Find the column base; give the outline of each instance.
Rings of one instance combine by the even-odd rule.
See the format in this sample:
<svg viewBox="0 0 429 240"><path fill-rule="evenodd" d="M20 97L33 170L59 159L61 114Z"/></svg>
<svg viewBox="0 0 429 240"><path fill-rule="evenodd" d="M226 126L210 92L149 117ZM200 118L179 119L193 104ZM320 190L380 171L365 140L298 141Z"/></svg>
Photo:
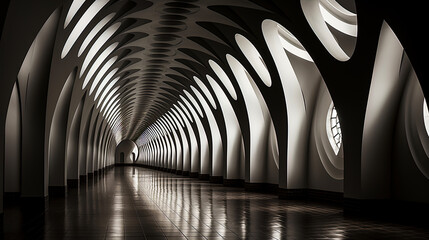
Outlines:
<svg viewBox="0 0 429 240"><path fill-rule="evenodd" d="M332 203L339 204L339 205L343 204L344 196L343 198L343 193L339 192L326 191L322 190L312 189L287 189L279 188L278 191L278 195L280 199L303 200L314 200L319 202Z"/></svg>
<svg viewBox="0 0 429 240"><path fill-rule="evenodd" d="M223 179L223 185L229 187L244 187L244 180L242 179Z"/></svg>
<svg viewBox="0 0 429 240"><path fill-rule="evenodd" d="M210 175L208 174L199 174L198 178L201 180L209 180L210 179Z"/></svg>
<svg viewBox="0 0 429 240"><path fill-rule="evenodd" d="M247 182L243 185L245 185L245 189L246 191L259 192L268 193L277 194L278 190L278 184L262 183L251 183Z"/></svg>
<svg viewBox="0 0 429 240"><path fill-rule="evenodd" d="M224 179L223 180L223 176L210 176L210 182L213 183L222 184Z"/></svg>
<svg viewBox="0 0 429 240"><path fill-rule="evenodd" d="M48 192L49 196L56 196L65 197L67 194L67 186L49 186L48 188Z"/></svg>
<svg viewBox="0 0 429 240"><path fill-rule="evenodd" d="M302 200L306 200L308 195L307 194L307 189L287 189L279 188L278 191L278 195L280 199L285 199Z"/></svg>
<svg viewBox="0 0 429 240"><path fill-rule="evenodd" d="M87 175L80 175L79 179L80 181L80 183L86 183L87 181Z"/></svg>
<svg viewBox="0 0 429 240"><path fill-rule="evenodd" d="M20 200L21 208L24 212L31 213L43 213L48 209L49 205L49 200L48 196L44 196L46 197L21 197Z"/></svg>
<svg viewBox="0 0 429 240"><path fill-rule="evenodd" d="M3 197L4 204L14 203L19 201L20 199L20 194L21 196L20 192L4 192Z"/></svg>
<svg viewBox="0 0 429 240"><path fill-rule="evenodd" d="M114 166L132 166L136 164L133 163L115 163Z"/></svg>
<svg viewBox="0 0 429 240"><path fill-rule="evenodd" d="M3 234L4 230L4 214L2 211L0 214L0 232L2 232Z"/></svg>
<svg viewBox="0 0 429 240"><path fill-rule="evenodd" d="M67 179L67 187L72 188L79 187L79 179Z"/></svg>

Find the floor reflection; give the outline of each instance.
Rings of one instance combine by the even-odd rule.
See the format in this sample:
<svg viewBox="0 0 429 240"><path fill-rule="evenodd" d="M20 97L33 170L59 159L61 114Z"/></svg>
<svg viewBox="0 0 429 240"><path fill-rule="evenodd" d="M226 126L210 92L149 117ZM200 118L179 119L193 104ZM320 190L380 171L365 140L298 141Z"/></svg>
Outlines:
<svg viewBox="0 0 429 240"><path fill-rule="evenodd" d="M20 210L19 206L6 206L5 211L4 239L10 239L381 239L429 239L429 230L422 227L410 226L343 217L341 208L323 205L293 201L279 200L275 195L247 192L240 188L232 188L162 172L142 168L126 167L118 167L105 173L86 180L85 187L70 189L66 197L52 197L49 201L49 209L44 216L37 215L31 216Z"/></svg>

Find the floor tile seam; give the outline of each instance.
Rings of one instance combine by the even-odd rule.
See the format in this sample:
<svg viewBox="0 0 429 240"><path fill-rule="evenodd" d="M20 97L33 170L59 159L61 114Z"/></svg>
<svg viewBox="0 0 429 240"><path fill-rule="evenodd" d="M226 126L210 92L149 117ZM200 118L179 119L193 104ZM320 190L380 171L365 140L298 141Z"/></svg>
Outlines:
<svg viewBox="0 0 429 240"><path fill-rule="evenodd" d="M183 234L182 235L186 237L186 236L178 226L173 222L171 218L169 218L159 205L152 199L154 198L152 198L146 193L145 193L157 207L162 214L175 226L178 231L181 231L179 232ZM183 218L179 213L178 215L176 211L172 209L172 211L176 213L182 220ZM185 220L185 223L186 221L189 225L188 221ZM196 230L192 225L191 226ZM165 237L165 234L164 235Z"/></svg>
<svg viewBox="0 0 429 240"><path fill-rule="evenodd" d="M223 235L216 230L215 230L211 227L207 225L204 221L201 221L201 218L198 217L193 214L189 211L186 210L186 208L184 208L187 213L194 217L200 222L210 229L212 229L220 236L222 236ZM166 206L178 216L182 219L183 219L198 232L201 233L201 232L197 230L194 226L182 217L182 215L175 210L167 203ZM206 214L203 214L206 216L211 219L214 219L216 223L217 223L222 226L227 230L233 233L238 237L237 233L236 233L231 229L227 227L218 221L213 218L212 218ZM172 222L170 218L166 215L164 210L161 210L161 209L158 203L156 203L157 205L166 217ZM166 201L163 201L163 203L166 203ZM180 207L183 207L179 205L177 205ZM174 223L173 224L177 227ZM166 198L161 198L164 199ZM180 229L179 230L180 232Z"/></svg>
<svg viewBox="0 0 429 240"><path fill-rule="evenodd" d="M131 189L135 189L133 186L133 185L129 179L127 177L124 184L121 185L126 186L125 191L126 189L127 194L131 196L133 195L133 190ZM146 238L146 233L145 235L144 229L142 226L140 218L137 217L138 221L139 221L139 225L144 237ZM132 206L135 212L137 213L136 209L136 205L134 199L131 198ZM126 234L126 228L124 224L123 229L123 233L125 237ZM125 216L123 210L125 209L122 209L122 213L124 220L125 218ZM121 178L122 180L124 179L122 178Z"/></svg>
<svg viewBox="0 0 429 240"><path fill-rule="evenodd" d="M174 223L170 217L168 217L164 210L159 206L158 202L155 201L149 194L145 192L145 193L155 204L158 208L169 221L185 236L186 236L178 226ZM167 204L166 205L167 207L178 216L182 219L195 230L200 234L206 238L203 234L190 223L185 219L183 218L181 214L177 213L177 211L172 208L171 205Z"/></svg>
<svg viewBox="0 0 429 240"><path fill-rule="evenodd" d="M165 215L167 214L165 214L154 200L154 199L150 197L146 191L143 191L143 194L146 195L147 198L156 206L157 206L158 210L166 217L167 217L168 220L181 232L183 236L185 236L180 229L171 221L172 220ZM139 220L140 225L143 230L144 231L144 229L141 222L140 217ZM161 231L164 237L167 238L167 236L165 236L164 232L161 228ZM146 235L144 232L145 237L146 237ZM140 190L137 191L141 192ZM135 190L135 187L134 188ZM136 211L137 213L137 210Z"/></svg>
<svg viewBox="0 0 429 240"><path fill-rule="evenodd" d="M224 225L218 221L214 218L211 218L209 215L205 214L204 215L211 219L214 219L216 223L217 223L222 226L226 228L225 229L229 230L229 231L233 232L234 231L228 228ZM202 221L200 220L202 219L198 217L193 214L189 211L184 210L192 216L199 220L201 222L211 229L213 229L209 227L209 226ZM180 216L182 215L179 214L174 210L170 207L170 209ZM183 207L181 206L179 205L179 207ZM219 234L216 230L215 231ZM192 180L194 179L189 179Z"/></svg>
<svg viewBox="0 0 429 240"><path fill-rule="evenodd" d="M175 211L177 215L177 212L170 207L172 205L166 204L164 205L166 206L172 210L174 213ZM196 218L197 219L201 219L197 217L193 214L188 211L186 211L188 214ZM160 206L158 202L157 203L157 207L160 208ZM164 210L162 210L164 213L165 214ZM179 216L180 218L180 213ZM318 210L317 208L316 210Z"/></svg>
<svg viewBox="0 0 429 240"><path fill-rule="evenodd" d="M179 216L180 216L182 215L176 212L178 211L174 210L174 208L169 204L168 203L166 199L165 201L161 202L163 203L167 206L168 206L169 209L174 212ZM192 216L196 218L198 220L202 222L200 218L196 216L189 211L185 210L188 213ZM176 206L180 209L185 209L187 208L183 206L185 205L176 204ZM210 215L205 214L204 215L211 219L214 219L209 216Z"/></svg>

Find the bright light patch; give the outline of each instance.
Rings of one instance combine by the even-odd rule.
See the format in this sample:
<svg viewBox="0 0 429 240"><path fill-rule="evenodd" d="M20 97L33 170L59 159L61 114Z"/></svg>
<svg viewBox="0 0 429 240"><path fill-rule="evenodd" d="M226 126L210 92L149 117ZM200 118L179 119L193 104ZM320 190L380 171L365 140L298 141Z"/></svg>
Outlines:
<svg viewBox="0 0 429 240"><path fill-rule="evenodd" d="M103 104L101 106L100 111L104 111L103 110L105 106L112 96L119 88L119 86L115 87L113 91L110 92L107 96L105 101L103 101Z"/></svg>
<svg viewBox="0 0 429 240"><path fill-rule="evenodd" d="M86 87L93 75L100 66L103 61L112 53L118 44L119 43L114 43L104 50L102 54L100 54L100 55L93 64L87 74L83 83L82 89L84 89ZM117 58L118 57L115 57L115 62ZM113 59L112 57L111 61ZM82 70L81 71L82 73Z"/></svg>
<svg viewBox="0 0 429 240"><path fill-rule="evenodd" d="M160 121L164 126L166 131L169 133L173 130L172 129L167 120L165 117L165 116L164 114L161 118L160 116Z"/></svg>
<svg viewBox="0 0 429 240"><path fill-rule="evenodd" d="M86 37L81 46L78 52L78 56L79 58L84 51L85 51L89 44L93 39L98 32L114 17L116 13L111 13L99 22L91 31Z"/></svg>
<svg viewBox="0 0 429 240"><path fill-rule="evenodd" d="M109 1L110 0L97 0L92 4L82 16L71 32L64 46L61 54L61 58L64 58L69 52L77 40L84 30L88 25L88 24L95 16Z"/></svg>
<svg viewBox="0 0 429 240"><path fill-rule="evenodd" d="M106 116L106 120L107 118L109 122L113 123L118 117L119 116L121 115L121 107L120 104L116 105L113 111L112 110L109 116Z"/></svg>
<svg viewBox="0 0 429 240"><path fill-rule="evenodd" d="M423 110L424 124L428 135L429 137L429 113L427 103L425 98L423 105Z"/></svg>
<svg viewBox="0 0 429 240"><path fill-rule="evenodd" d="M99 89L98 87L94 98L96 101L98 97L101 92L104 89L102 93L101 98L102 100L107 93L120 78L121 77L117 77L111 81L110 81L110 79L106 77L101 83ZM105 89L104 88L105 86L109 81L110 82Z"/></svg>
<svg viewBox="0 0 429 240"><path fill-rule="evenodd" d="M334 28L341 32L345 34L353 37L357 37L357 15L351 12L344 8L334 0L321 0L319 4L321 13L326 23L327 23Z"/></svg>
<svg viewBox="0 0 429 240"><path fill-rule="evenodd" d="M119 115L109 124L111 124L113 131L118 132L116 131L120 131L123 125L122 123L122 119L121 115Z"/></svg>
<svg viewBox="0 0 429 240"><path fill-rule="evenodd" d="M110 112L105 116L105 119L107 119L107 121L111 121L115 116L120 109L119 110L120 106L119 101L118 99L113 105L115 106L111 108L112 109L108 111Z"/></svg>
<svg viewBox="0 0 429 240"><path fill-rule="evenodd" d="M107 106L105 113L104 111L103 116L106 120L107 119L112 115L113 115L112 113L116 112L112 110L120 110L118 109L114 109L117 108L120 106L119 100L120 102L120 99L116 99L116 100L112 102L113 101L109 102L108 107Z"/></svg>
<svg viewBox="0 0 429 240"><path fill-rule="evenodd" d="M87 0L74 0L71 5L68 12L66 17L65 20L64 25L64 29L67 28L68 25L71 21L77 12L84 3Z"/></svg>
<svg viewBox="0 0 429 240"><path fill-rule="evenodd" d="M178 129L176 125L174 123L173 125L173 120L171 120L169 114L171 113L167 112L164 116L166 120L170 125L170 129L171 127L174 128L176 130Z"/></svg>
<svg viewBox="0 0 429 240"><path fill-rule="evenodd" d="M188 118L190 122L193 122L193 119L190 114L186 107L180 102L177 103L180 105L181 109L176 106L177 110L180 112L184 112ZM183 99L183 96L179 95L181 96L179 97ZM182 116L184 115L183 113Z"/></svg>
<svg viewBox="0 0 429 240"><path fill-rule="evenodd" d="M118 92L115 96L108 100L106 100L104 107L101 108L101 112L103 112L103 116L107 115L106 114L112 107L114 105L120 100L119 98L119 94Z"/></svg>
<svg viewBox="0 0 429 240"><path fill-rule="evenodd" d="M239 123L235 112L226 94L217 82L210 76L206 75L207 79L213 90L219 102L219 108L222 112L224 119L226 132L227 154L226 158L227 164L225 167L227 171L226 176L228 178L238 178L239 176L237 173L237 166L230 163L236 162L239 157L239 150L242 136Z"/></svg>
<svg viewBox="0 0 429 240"><path fill-rule="evenodd" d="M332 102L331 105L328 111L326 125L327 132L328 138L332 148L333 148L335 154L338 155L342 142L342 135L341 131L339 118L336 110Z"/></svg>
<svg viewBox="0 0 429 240"><path fill-rule="evenodd" d="M242 52L246 57L252 66L256 71L263 82L267 87L271 87L272 81L269 72L262 57L256 48L248 39L243 36L239 34L235 34L235 39Z"/></svg>
<svg viewBox="0 0 429 240"><path fill-rule="evenodd" d="M83 74L86 70L89 65L89 64L98 52L102 47L118 29L120 27L121 23L116 23L111 26L100 35L98 39L94 43L88 52L83 62L79 77L82 77ZM109 48L114 45L116 44L115 48L116 47L118 43L113 43Z"/></svg>
<svg viewBox="0 0 429 240"><path fill-rule="evenodd" d="M114 113L118 110L119 110L120 105L119 100L120 99L116 99L112 105L112 107L107 111L106 112L107 114L105 116L106 119L110 119L108 118L113 116L111 115L115 115Z"/></svg>
<svg viewBox="0 0 429 240"><path fill-rule="evenodd" d="M237 95L235 91L234 87L231 81L227 75L224 71L215 61L211 60L209 60L209 64L215 73L222 82L224 86L225 86L231 97L235 100L237 100Z"/></svg>
<svg viewBox="0 0 429 240"><path fill-rule="evenodd" d="M111 124L112 122L112 127L119 118L122 122L123 118L122 110L119 104L113 113L112 111L111 117L110 115L108 122L109 120Z"/></svg>
<svg viewBox="0 0 429 240"><path fill-rule="evenodd" d="M90 88L89 92L90 96L95 89L96 85L97 86L101 79L112 65L114 64L117 59L116 55L115 57L111 58L100 70L94 79ZM107 78L111 78L117 72L118 68L117 68L113 70L105 77Z"/></svg>
<svg viewBox="0 0 429 240"><path fill-rule="evenodd" d="M296 56L308 61L313 62L312 58L311 57L298 40L294 35L281 25L277 25L279 35L281 42L282 45L285 50Z"/></svg>
<svg viewBox="0 0 429 240"><path fill-rule="evenodd" d="M183 122L183 128L185 125L185 123L187 119L185 115L182 111L177 105L173 104L174 107L173 112L176 115L177 119L180 119L182 125Z"/></svg>
<svg viewBox="0 0 429 240"><path fill-rule="evenodd" d="M111 91L110 92L106 90L106 92L105 90L97 103L97 109L99 106L103 101L105 97L108 99L110 99L108 98L112 96L111 95L115 93L119 88L119 86L116 87ZM108 94L107 97L106 96L106 94Z"/></svg>
<svg viewBox="0 0 429 240"><path fill-rule="evenodd" d="M206 97L207 97L210 103L215 110L216 108L216 104L214 99L208 88L206 86L200 79L195 76L193 78L194 80L201 89Z"/></svg>
<svg viewBox="0 0 429 240"><path fill-rule="evenodd" d="M201 93L193 86L191 86L192 91L194 92L202 106L206 114L210 129L212 142L212 175L217 176L221 174L223 164L222 163L222 139L219 131L219 127L214 116L212 111L209 105Z"/></svg>
<svg viewBox="0 0 429 240"><path fill-rule="evenodd" d="M188 91L184 90L184 92L188 98L191 102L195 109L197 109L198 112L202 119L204 117L203 114L203 113L199 105L195 99L193 97ZM184 99L183 96L182 98Z"/></svg>
<svg viewBox="0 0 429 240"><path fill-rule="evenodd" d="M177 108L175 105L172 106L176 107L174 108L171 108L171 113L170 113L173 118L177 120L175 121L179 120L177 121L181 123L179 124L183 127L184 127L184 123L182 119L179 117L176 118L175 115L179 116L179 115L175 109L175 108Z"/></svg>
<svg viewBox="0 0 429 240"><path fill-rule="evenodd" d="M349 60L355 49L357 32L357 15L343 7L339 1L333 0L300 0L303 12L311 28L328 52L339 61L345 61ZM356 0L348 0L346 1L341 1L352 7Z"/></svg>

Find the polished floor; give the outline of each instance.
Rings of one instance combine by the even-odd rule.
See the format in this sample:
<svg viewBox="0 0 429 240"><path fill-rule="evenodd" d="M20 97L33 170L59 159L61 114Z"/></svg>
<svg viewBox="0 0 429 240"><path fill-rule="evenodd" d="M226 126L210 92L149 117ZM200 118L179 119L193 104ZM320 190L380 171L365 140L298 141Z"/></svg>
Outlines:
<svg viewBox="0 0 429 240"><path fill-rule="evenodd" d="M5 209L3 239L429 239L429 229L426 224L413 225L343 216L342 208L319 203L284 200L280 200L277 196L270 194L247 192L240 188L233 188L163 172L137 167L116 167L97 177L91 179L83 186L69 190L66 197L51 197L48 202L49 207L45 214L27 213L18 205L8 204Z"/></svg>

